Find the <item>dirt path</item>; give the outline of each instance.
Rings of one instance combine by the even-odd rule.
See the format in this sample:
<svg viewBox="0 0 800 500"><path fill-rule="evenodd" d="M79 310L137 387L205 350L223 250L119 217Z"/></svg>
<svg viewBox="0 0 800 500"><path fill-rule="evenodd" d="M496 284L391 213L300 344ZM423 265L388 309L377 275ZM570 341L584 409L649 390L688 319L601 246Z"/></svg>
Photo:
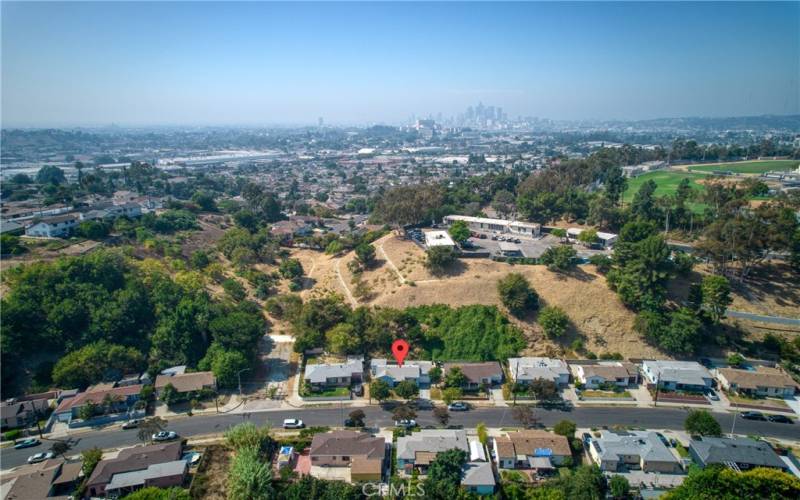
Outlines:
<svg viewBox="0 0 800 500"><path fill-rule="evenodd" d="M401 284L406 284L406 278L402 274L394 263L388 256L385 251L383 247L383 242L382 240L378 247L383 257L389 265L399 278Z"/></svg>
<svg viewBox="0 0 800 500"><path fill-rule="evenodd" d="M342 276L340 269L341 258L338 258L335 265L336 274L340 284L345 291L348 299L354 307L358 307L358 303L347 286Z"/></svg>

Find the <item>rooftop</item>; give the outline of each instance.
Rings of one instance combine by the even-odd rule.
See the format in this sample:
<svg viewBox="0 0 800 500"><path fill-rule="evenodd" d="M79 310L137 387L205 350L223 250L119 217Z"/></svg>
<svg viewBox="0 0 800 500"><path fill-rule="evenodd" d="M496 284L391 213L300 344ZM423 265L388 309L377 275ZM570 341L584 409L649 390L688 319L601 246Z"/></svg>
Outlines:
<svg viewBox="0 0 800 500"><path fill-rule="evenodd" d="M468 453L470 451L466 433L464 430L444 430L424 429L407 436L397 438L397 458L407 460L415 460L418 452L438 453L444 451L452 449L460 449Z"/></svg>
<svg viewBox="0 0 800 500"><path fill-rule="evenodd" d="M691 439L690 447L700 457L704 464L725 464L729 462L759 466L782 468L786 468L785 464L768 443L748 438L726 438L704 437L700 439Z"/></svg>

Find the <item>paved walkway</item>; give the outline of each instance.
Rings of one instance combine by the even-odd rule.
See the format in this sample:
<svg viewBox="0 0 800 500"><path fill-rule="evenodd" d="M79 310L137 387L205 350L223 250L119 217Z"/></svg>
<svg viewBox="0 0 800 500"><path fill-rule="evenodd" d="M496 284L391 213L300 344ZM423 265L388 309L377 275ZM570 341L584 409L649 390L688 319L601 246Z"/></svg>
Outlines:
<svg viewBox="0 0 800 500"><path fill-rule="evenodd" d="M783 317L762 315L752 313L728 310L725 312L726 316L743 319L754 321L776 324L796 326L800 326L800 319Z"/></svg>

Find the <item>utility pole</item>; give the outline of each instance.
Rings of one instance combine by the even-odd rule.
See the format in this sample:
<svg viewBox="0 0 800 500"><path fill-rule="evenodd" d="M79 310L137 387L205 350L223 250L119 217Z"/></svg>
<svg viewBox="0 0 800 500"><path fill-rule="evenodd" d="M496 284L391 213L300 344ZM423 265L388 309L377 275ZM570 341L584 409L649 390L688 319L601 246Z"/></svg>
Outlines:
<svg viewBox="0 0 800 500"><path fill-rule="evenodd" d="M659 393L660 383L660 377L659 375L656 379L656 389L654 402L654 406L657 406L658 397Z"/></svg>

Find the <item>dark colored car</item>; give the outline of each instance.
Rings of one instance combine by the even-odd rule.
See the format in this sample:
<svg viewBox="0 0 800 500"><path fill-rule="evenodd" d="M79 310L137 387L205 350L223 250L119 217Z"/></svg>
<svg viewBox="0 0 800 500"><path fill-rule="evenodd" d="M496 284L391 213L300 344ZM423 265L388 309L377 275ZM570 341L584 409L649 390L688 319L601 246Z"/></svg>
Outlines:
<svg viewBox="0 0 800 500"><path fill-rule="evenodd" d="M344 421L344 426L347 427L363 427L365 426L364 422L360 420L356 420L349 418Z"/></svg>
<svg viewBox="0 0 800 500"><path fill-rule="evenodd" d="M746 411L741 413L741 418L749 420L765 421L767 420L763 413L756 411Z"/></svg>
<svg viewBox="0 0 800 500"><path fill-rule="evenodd" d="M793 424L794 422L792 419L784 415L780 415L779 414L775 415L770 415L767 417L770 422L779 423Z"/></svg>

